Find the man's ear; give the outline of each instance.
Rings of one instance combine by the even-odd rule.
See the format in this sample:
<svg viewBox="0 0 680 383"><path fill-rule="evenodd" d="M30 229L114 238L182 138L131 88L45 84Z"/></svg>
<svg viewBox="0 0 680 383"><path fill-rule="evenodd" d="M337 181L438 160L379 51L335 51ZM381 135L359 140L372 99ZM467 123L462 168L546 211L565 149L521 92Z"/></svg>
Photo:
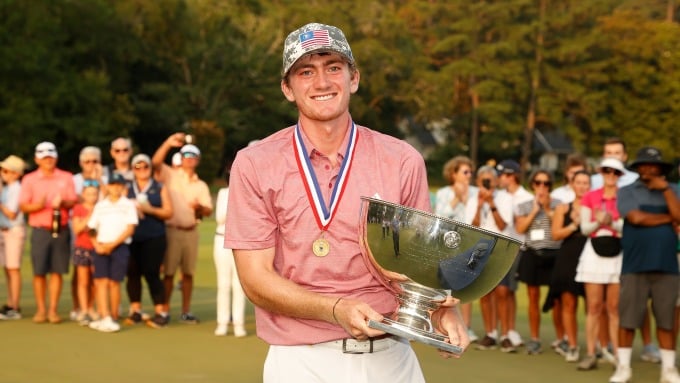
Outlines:
<svg viewBox="0 0 680 383"><path fill-rule="evenodd" d="M350 93L355 94L358 90L360 78L360 73L358 69L356 69L353 74L353 76L350 81Z"/></svg>
<svg viewBox="0 0 680 383"><path fill-rule="evenodd" d="M291 88L288 85L285 80L281 80L281 88L282 92L287 100L291 102L295 102L295 98Z"/></svg>

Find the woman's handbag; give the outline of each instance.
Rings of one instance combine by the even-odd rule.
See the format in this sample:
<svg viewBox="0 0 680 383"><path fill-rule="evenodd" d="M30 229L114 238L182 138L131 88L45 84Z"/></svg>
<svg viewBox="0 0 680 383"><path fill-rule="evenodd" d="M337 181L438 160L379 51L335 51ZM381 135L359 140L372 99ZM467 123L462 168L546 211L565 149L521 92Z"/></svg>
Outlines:
<svg viewBox="0 0 680 383"><path fill-rule="evenodd" d="M611 236L603 236L599 237L591 238L591 243L594 250L599 256L606 257L613 257L618 255L621 251L621 243L620 238Z"/></svg>

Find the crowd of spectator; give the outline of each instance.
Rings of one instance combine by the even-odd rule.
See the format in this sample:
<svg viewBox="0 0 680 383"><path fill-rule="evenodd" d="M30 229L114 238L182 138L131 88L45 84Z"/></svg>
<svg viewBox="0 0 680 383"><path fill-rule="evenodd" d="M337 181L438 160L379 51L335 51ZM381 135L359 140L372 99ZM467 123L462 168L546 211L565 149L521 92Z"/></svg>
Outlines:
<svg viewBox="0 0 680 383"><path fill-rule="evenodd" d="M522 170L516 161L507 159L492 167L488 163L478 169L474 180L470 158L462 156L454 157L444 167L444 177L451 183L437 191L434 209L437 214L518 239L524 243L517 262L495 290L479 300L485 334L481 339L472 331L470 306L464 307L463 313L471 339L477 342L475 349L486 350L499 348L504 352L517 352L522 346L528 355L543 353L540 329L541 312L551 311L555 338L549 345L568 362L577 363L577 370L587 371L596 368L601 360L617 366L610 383L628 383L632 377L631 363L633 336L640 329L644 346L640 356L642 360L661 364L661 382L680 382L675 363L678 314L680 310L678 264L678 226L680 222L679 187L667 180L673 165L664 160L659 150L653 147L643 147L626 167L627 157L625 143L616 137L605 141L602 158L591 175L585 156L575 153L566 158L564 184L557 188L551 171L535 168L528 177L529 192L520 185ZM529 338L523 341L515 328L515 293L519 282L526 285L528 306ZM585 331L585 352L581 352L578 337L577 309L580 297L584 298L586 310ZM651 334L652 326L656 329L657 347ZM540 294L547 290L547 296L542 299Z"/></svg>
<svg viewBox="0 0 680 383"><path fill-rule="evenodd" d="M192 137L183 133L176 133L168 137L151 157L142 153L134 154L131 140L123 137L113 139L110 149L111 163L103 166L101 149L90 145L81 149L79 159L81 171L75 175L58 167L59 154L56 146L50 142L41 142L35 148L35 170L25 174L29 164L12 154L1 163L3 185L0 201L0 263L5 270L7 282L7 300L0 310L0 320L21 320L21 259L27 235L33 276L32 283L36 309L32 317L33 322L57 324L63 321L58 311L64 276L72 269L71 284L72 309L68 317L81 325L102 332L118 332L121 324L134 325L144 323L153 329L167 326L171 318L170 301L176 274L180 274L181 306L178 317L179 323L196 324L200 320L190 311L199 242L198 226L203 218L212 214L213 204L208 185L195 173L201 157L200 149L192 143ZM214 334L226 335L228 322L233 317L236 336L246 336L243 317L245 299L242 290L236 288L238 280L235 270L229 269L229 280L234 280L234 310L227 309L232 288L220 288L218 302L228 302L218 305L219 325ZM142 278L146 281L153 304L153 312L145 313L142 309ZM129 306L127 314L119 312L124 305L121 298L121 282L125 282ZM221 265L225 256L223 246L216 242L215 260ZM170 166L163 163L171 151L175 152ZM218 266L218 278L227 278L222 268ZM226 199L221 199L221 211L226 213Z"/></svg>

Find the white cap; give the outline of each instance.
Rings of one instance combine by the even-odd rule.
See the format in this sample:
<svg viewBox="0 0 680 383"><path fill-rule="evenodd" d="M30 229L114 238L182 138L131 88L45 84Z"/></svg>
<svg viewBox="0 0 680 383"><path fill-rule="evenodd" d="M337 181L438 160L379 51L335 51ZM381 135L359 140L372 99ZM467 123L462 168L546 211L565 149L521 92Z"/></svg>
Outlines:
<svg viewBox="0 0 680 383"><path fill-rule="evenodd" d="M623 163L619 160L615 158L604 158L600 163L597 170L601 170L603 168L609 168L614 169L622 173L625 173L625 169Z"/></svg>
<svg viewBox="0 0 680 383"><path fill-rule="evenodd" d="M192 144L187 144L183 146L180 151L181 154L190 153L200 157L201 154L199 148Z"/></svg>
<svg viewBox="0 0 680 383"><path fill-rule="evenodd" d="M140 162L144 162L148 164L149 165L151 165L151 161L148 155L144 154L136 154L132 159L131 164L134 165Z"/></svg>
<svg viewBox="0 0 680 383"><path fill-rule="evenodd" d="M58 154L56 148L54 144L50 142L41 142L36 146L35 151L35 157L39 159L44 159L42 158L49 157L58 158Z"/></svg>

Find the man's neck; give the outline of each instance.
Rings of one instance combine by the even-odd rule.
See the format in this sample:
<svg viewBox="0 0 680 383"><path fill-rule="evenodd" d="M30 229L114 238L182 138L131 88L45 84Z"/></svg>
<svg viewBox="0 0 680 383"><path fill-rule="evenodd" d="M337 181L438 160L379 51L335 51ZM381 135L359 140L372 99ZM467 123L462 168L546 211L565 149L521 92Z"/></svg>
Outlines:
<svg viewBox="0 0 680 383"><path fill-rule="evenodd" d="M39 169L43 175L48 176L50 176L54 174L56 167L54 168L39 168Z"/></svg>
<svg viewBox="0 0 680 383"><path fill-rule="evenodd" d="M347 130L350 126L351 120L349 113L332 121L322 122L305 119L301 117L299 122L301 127L305 134L316 150L327 156L335 166L337 163L337 154L344 140Z"/></svg>
<svg viewBox="0 0 680 383"><path fill-rule="evenodd" d="M129 170L130 166L129 163L125 162L115 162L114 165L114 170L118 170L118 171L122 170L125 171Z"/></svg>

